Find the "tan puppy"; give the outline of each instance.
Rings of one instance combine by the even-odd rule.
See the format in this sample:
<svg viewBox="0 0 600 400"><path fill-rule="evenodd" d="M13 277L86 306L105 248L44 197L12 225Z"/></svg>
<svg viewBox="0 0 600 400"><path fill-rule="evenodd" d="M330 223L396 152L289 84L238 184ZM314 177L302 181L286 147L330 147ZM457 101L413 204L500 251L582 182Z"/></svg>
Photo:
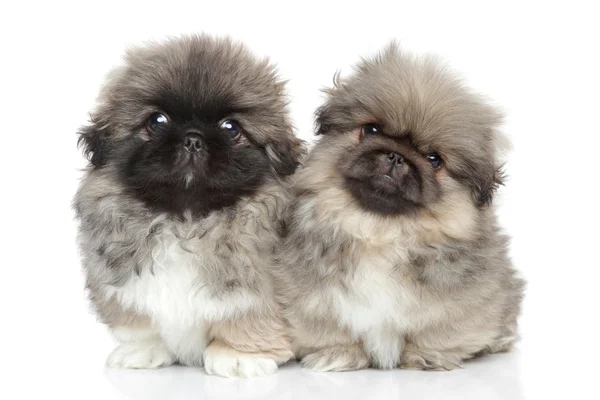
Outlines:
<svg viewBox="0 0 600 400"><path fill-rule="evenodd" d="M278 268L280 296L293 330L293 343L304 367L322 371L342 371L369 367L392 368L452 369L466 359L485 353L508 350L517 338L517 322L524 284L516 275L507 254L508 238L499 232L491 198L503 178L497 154L501 140L497 129L502 116L432 59L406 56L393 43L380 56L360 62L353 75L334 84L324 105L316 112L321 138L311 152L304 168L296 174L295 199L286 218L287 233Z"/></svg>

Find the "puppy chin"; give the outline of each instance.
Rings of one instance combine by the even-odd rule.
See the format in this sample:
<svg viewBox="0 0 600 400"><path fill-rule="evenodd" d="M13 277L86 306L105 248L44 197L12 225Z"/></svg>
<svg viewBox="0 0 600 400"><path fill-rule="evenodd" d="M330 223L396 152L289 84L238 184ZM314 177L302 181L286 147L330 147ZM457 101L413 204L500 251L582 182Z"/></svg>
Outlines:
<svg viewBox="0 0 600 400"><path fill-rule="evenodd" d="M422 171L412 163L408 161L408 156L404 156L393 149L382 149L372 150L367 147L366 151L360 150L353 156L340 158L348 160L339 164L339 171L344 178L346 190L350 193L365 211L383 215L396 215L413 214L428 201L437 197L438 191L433 177Z"/></svg>
<svg viewBox="0 0 600 400"><path fill-rule="evenodd" d="M183 183L183 187L178 189L176 188L173 190L189 189L193 186L201 183L206 180L205 173L206 175L206 167L208 155L203 152L190 153L186 151L181 151L177 158L176 165L174 169L173 176L174 181Z"/></svg>
<svg viewBox="0 0 600 400"><path fill-rule="evenodd" d="M409 198L411 191L403 189L396 180L388 175L376 175L366 181L359 180L352 178L346 178L345 183L346 188L354 198L365 211L388 216L408 214L413 214L419 209L420 205Z"/></svg>
<svg viewBox="0 0 600 400"><path fill-rule="evenodd" d="M194 178L194 173L192 172L188 172L184 177L184 184L186 189L187 189L192 185Z"/></svg>

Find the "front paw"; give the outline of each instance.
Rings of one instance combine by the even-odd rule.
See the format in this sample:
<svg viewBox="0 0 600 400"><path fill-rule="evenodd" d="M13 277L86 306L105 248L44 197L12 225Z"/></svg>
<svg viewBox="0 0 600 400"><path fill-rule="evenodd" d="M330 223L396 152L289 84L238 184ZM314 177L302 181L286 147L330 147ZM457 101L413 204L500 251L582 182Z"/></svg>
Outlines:
<svg viewBox="0 0 600 400"><path fill-rule="evenodd" d="M337 346L323 349L305 356L301 361L301 367L321 372L332 371L348 371L368 368L370 363L368 357L360 346L356 345L350 346Z"/></svg>
<svg viewBox="0 0 600 400"><path fill-rule="evenodd" d="M402 356L401 368L408 369L415 369L433 371L449 371L458 368L462 368L462 358L460 354L450 351L443 351L427 350L416 348L407 348Z"/></svg>
<svg viewBox="0 0 600 400"><path fill-rule="evenodd" d="M266 357L262 354L245 353L234 349L221 342L214 342L206 348L203 356L205 369L208 374L231 378L238 377L258 377L270 375L276 372L278 368L275 360Z"/></svg>
<svg viewBox="0 0 600 400"><path fill-rule="evenodd" d="M111 368L140 369L155 369L161 367L172 365L175 361L175 357L162 341L141 341L139 342L121 343L109 356L107 360L107 366Z"/></svg>

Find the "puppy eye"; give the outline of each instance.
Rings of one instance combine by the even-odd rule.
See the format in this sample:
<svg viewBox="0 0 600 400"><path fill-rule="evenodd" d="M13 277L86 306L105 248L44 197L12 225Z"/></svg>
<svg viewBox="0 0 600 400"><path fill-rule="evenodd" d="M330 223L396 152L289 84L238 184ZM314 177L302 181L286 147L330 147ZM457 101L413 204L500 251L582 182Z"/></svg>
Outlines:
<svg viewBox="0 0 600 400"><path fill-rule="evenodd" d="M361 134L365 136L370 135L380 134L381 130L379 126L378 125L373 123L369 123L362 126L361 130Z"/></svg>
<svg viewBox="0 0 600 400"><path fill-rule="evenodd" d="M443 164L443 160L439 154L435 153L431 153L426 156L426 157L428 161L432 166L435 170L437 170L441 168Z"/></svg>
<svg viewBox="0 0 600 400"><path fill-rule="evenodd" d="M226 120L221 123L220 128L229 135L232 139L233 140L237 140L240 136L242 132L242 129L240 125L236 121L232 120Z"/></svg>
<svg viewBox="0 0 600 400"><path fill-rule="evenodd" d="M160 127L165 126L169 122L167 116L161 113L153 113L148 120L147 125L148 130L152 132L156 132Z"/></svg>

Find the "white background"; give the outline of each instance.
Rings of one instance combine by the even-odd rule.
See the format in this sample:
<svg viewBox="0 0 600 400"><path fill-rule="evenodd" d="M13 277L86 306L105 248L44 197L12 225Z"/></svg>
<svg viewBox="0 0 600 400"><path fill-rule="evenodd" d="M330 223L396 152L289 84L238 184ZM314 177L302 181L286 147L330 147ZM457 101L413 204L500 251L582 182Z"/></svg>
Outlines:
<svg viewBox="0 0 600 400"><path fill-rule="evenodd" d="M81 2L74 4L13 2L2 6L0 80L0 186L1 216L0 297L0 398L153 399L254 398L300 399L341 398L353 399L410 398L501 399L600 398L598 379L600 359L598 317L600 223L598 197L600 82L598 11L589 3L570 1L560 6L547 2L456 3L351 1L239 2L214 1L206 2ZM362 55L370 55L394 37L409 51L442 55L477 90L486 94L507 114L505 129L515 144L507 166L510 178L498 199L500 222L513 237L512 256L529 283L521 325L523 338L516 351L467 363L465 369L451 372L383 371L319 374L302 371L296 366L284 367L273 377L250 380L229 380L207 376L200 369L172 368L156 371L106 371L102 365L114 343L87 309L75 242L75 225L70 205L84 161L76 147L75 130L85 122L105 73L118 63L127 44L197 31L229 35L246 42L258 54L271 56L288 82L293 114L299 136L312 141L312 113L321 100L320 88L329 84L336 69L345 70Z"/></svg>

